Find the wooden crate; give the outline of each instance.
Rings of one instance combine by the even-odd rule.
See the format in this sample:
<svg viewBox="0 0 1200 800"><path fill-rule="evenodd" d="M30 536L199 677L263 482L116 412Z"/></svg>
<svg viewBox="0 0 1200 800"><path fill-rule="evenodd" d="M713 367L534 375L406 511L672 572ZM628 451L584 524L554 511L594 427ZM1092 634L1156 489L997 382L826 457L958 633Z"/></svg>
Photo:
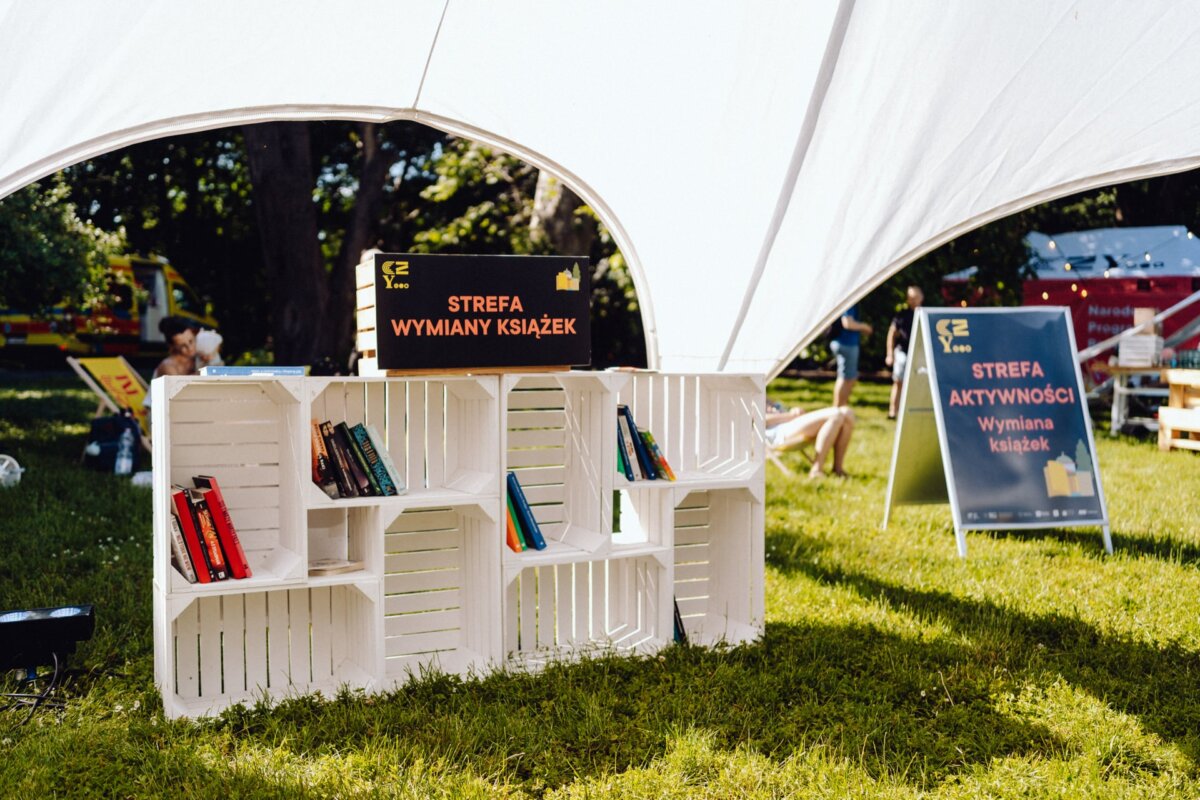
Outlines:
<svg viewBox="0 0 1200 800"><path fill-rule="evenodd" d="M156 615L164 620L164 653L160 663L156 659L156 677L168 717L208 715L240 702L251 703L266 696L276 700L291 695L319 692L331 697L343 686L374 689L379 669L376 624L379 615L377 599L356 586L340 585L244 592L191 598L173 612L165 595L155 594Z"/></svg>
<svg viewBox="0 0 1200 800"><path fill-rule="evenodd" d="M549 661L613 651L653 652L671 642L673 628L669 570L653 557L632 557L527 567L507 586L504 618L505 650L511 665L537 667Z"/></svg>
<svg viewBox="0 0 1200 800"><path fill-rule="evenodd" d="M385 568L383 581L384 603L383 619L386 674L391 681L403 681L431 668L455 674L481 670L497 659L499 643L499 554L497 548L498 525L495 516L478 505L452 508L409 510L396 517L384 531Z"/></svg>
<svg viewBox="0 0 1200 800"><path fill-rule="evenodd" d="M1163 379L1168 385L1168 405L1159 407L1159 423L1158 442L1161 450L1180 449L1200 450L1200 369L1169 369L1163 371Z"/></svg>
<svg viewBox="0 0 1200 800"><path fill-rule="evenodd" d="M763 505L753 493L745 488L690 492L681 501L675 512L674 551L674 592L690 642L707 645L722 641L738 643L757 639L763 632L764 596Z"/></svg>
<svg viewBox="0 0 1200 800"><path fill-rule="evenodd" d="M301 400L302 391L299 379L246 381L179 377L155 382L152 392L152 415L154 435L156 581L173 592L220 593L236 583L238 589L302 581L306 577L304 508L301 475L307 475L307 440ZM169 565L170 485L175 484L191 487L194 475L216 476L254 576L230 583L190 584Z"/></svg>
<svg viewBox="0 0 1200 800"><path fill-rule="evenodd" d="M309 379L312 418L323 421L372 424L380 434L408 489L405 495L393 502L409 505L469 500L481 493L494 494L501 478L497 461L499 434L496 427L498 380L491 376L488 377ZM307 494L311 505L375 504L379 500L373 498L329 500L309 482Z"/></svg>
<svg viewBox="0 0 1200 800"><path fill-rule="evenodd" d="M505 376L502 380L505 470L515 473L548 545L547 550L516 553L505 547L506 578L527 566L589 559L603 554L610 544L612 528L612 477L615 471L615 407L606 374L575 372L558 375Z"/></svg>

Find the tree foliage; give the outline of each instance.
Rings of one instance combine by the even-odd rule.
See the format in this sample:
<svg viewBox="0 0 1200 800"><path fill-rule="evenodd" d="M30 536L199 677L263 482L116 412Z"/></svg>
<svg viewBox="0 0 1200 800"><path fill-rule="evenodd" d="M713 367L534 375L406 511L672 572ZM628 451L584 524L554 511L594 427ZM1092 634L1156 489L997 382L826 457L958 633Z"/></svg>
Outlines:
<svg viewBox="0 0 1200 800"><path fill-rule="evenodd" d="M120 234L106 232L78 216L76 206L70 200L70 188L59 176L32 184L0 201L0 307L34 311L56 305L64 300L74 305L98 302L105 288L104 273L108 254L119 251L122 244Z"/></svg>

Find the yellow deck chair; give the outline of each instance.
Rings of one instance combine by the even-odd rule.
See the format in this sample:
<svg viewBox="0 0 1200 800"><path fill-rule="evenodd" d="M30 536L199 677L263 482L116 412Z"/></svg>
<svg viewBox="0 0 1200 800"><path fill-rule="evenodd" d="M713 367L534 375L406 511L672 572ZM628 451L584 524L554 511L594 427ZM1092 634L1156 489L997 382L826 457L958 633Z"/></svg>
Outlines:
<svg viewBox="0 0 1200 800"><path fill-rule="evenodd" d="M148 389L144 380L122 356L110 357L89 357L81 358L67 357L67 362L79 376L96 394L99 400L95 415L100 416L105 413L119 413L126 409L131 410L141 429L141 442L148 452L151 448L149 421L149 408L144 404Z"/></svg>
<svg viewBox="0 0 1200 800"><path fill-rule="evenodd" d="M815 439L806 439L800 442L787 447L773 447L768 445L766 452L766 458L785 474L790 477L794 476L794 472L786 466L780 456L785 453L798 453L805 465L806 469L811 469L815 459Z"/></svg>

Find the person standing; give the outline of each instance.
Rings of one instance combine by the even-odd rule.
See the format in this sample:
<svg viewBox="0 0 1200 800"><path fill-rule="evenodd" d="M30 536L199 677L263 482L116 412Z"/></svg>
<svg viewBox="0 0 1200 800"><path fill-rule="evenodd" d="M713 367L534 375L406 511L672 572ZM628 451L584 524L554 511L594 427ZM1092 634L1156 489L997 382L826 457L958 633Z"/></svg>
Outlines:
<svg viewBox="0 0 1200 800"><path fill-rule="evenodd" d="M854 305L845 311L840 319L840 329L830 344L830 348L835 356L837 364L837 376L834 392L834 407L845 407L849 405L851 390L857 381L861 338L871 335L872 325L860 321L858 307Z"/></svg>
<svg viewBox="0 0 1200 800"><path fill-rule="evenodd" d="M892 369L892 385L889 404L888 419L895 419L898 413L908 357L908 351L915 312L922 304L925 295L919 286L909 285L906 291L906 299L907 307L896 315L891 322L887 335L885 363Z"/></svg>

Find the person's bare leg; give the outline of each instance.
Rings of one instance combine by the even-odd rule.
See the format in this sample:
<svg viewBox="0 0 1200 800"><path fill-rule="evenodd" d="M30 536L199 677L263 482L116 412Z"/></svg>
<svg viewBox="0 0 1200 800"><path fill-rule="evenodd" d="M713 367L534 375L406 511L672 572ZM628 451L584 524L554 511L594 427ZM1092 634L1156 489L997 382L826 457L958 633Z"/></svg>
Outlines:
<svg viewBox="0 0 1200 800"><path fill-rule="evenodd" d="M888 416L893 419L897 416L903 383L902 381L893 381L891 390Z"/></svg>
<svg viewBox="0 0 1200 800"><path fill-rule="evenodd" d="M856 422L855 416L851 410L844 409L845 413L833 446L834 457L833 474L842 477L846 476L844 469L844 461Z"/></svg>
<svg viewBox="0 0 1200 800"><path fill-rule="evenodd" d="M835 413L827 416L821 424L816 436L814 461L810 473L811 478L823 474L825 461L830 451L834 446L839 437L839 433L844 424L846 417L840 413Z"/></svg>
<svg viewBox="0 0 1200 800"><path fill-rule="evenodd" d="M834 398L834 403L835 407L846 407L849 405L851 392L858 379L850 379L838 378L835 383Z"/></svg>

